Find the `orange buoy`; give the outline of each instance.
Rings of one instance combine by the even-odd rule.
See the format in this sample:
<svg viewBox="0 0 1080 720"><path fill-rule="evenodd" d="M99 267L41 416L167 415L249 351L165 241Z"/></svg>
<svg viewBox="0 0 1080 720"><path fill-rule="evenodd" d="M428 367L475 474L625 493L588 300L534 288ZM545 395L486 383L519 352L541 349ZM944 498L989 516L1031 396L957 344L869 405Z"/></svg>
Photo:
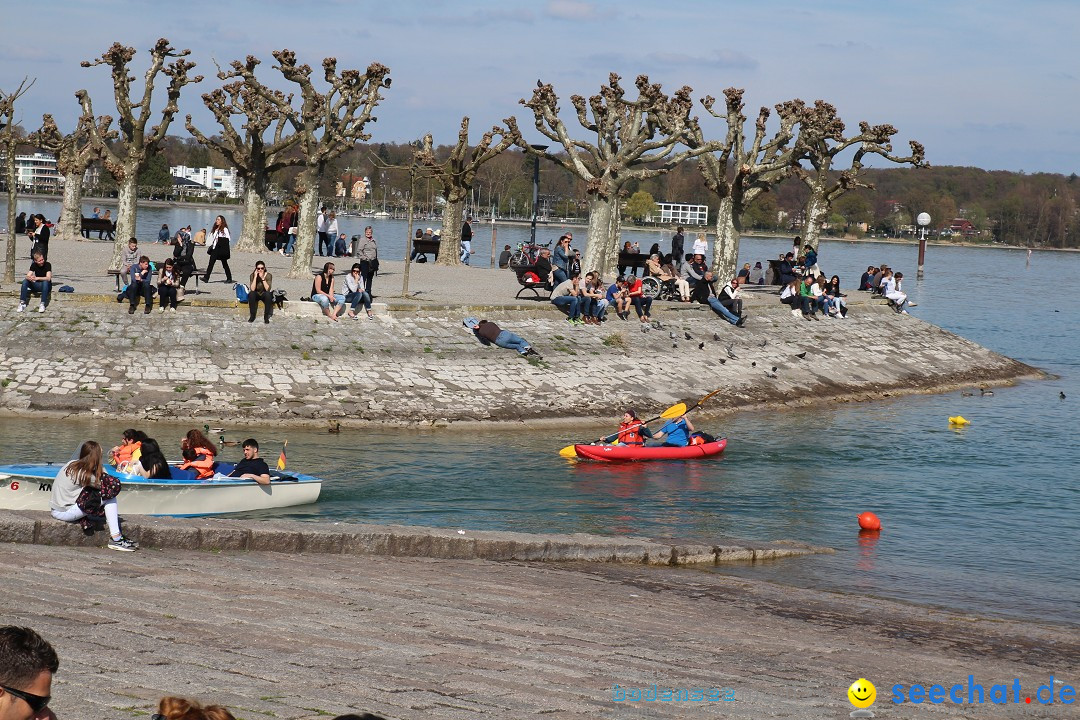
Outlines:
<svg viewBox="0 0 1080 720"><path fill-rule="evenodd" d="M881 529L881 520L872 512L867 511L858 515L858 523L861 529L866 530L871 530L876 531Z"/></svg>

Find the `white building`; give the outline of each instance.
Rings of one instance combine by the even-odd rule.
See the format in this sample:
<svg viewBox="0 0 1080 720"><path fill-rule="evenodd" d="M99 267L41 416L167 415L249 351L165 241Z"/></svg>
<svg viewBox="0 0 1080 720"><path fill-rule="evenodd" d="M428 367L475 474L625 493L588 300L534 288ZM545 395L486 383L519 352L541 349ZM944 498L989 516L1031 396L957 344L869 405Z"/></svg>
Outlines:
<svg viewBox="0 0 1080 720"><path fill-rule="evenodd" d="M242 183L239 179L235 168L216 168L212 167L194 168L183 166L172 166L170 170L171 175L195 182L209 189L210 193L223 193L232 198L239 198L242 193Z"/></svg>
<svg viewBox="0 0 1080 720"><path fill-rule="evenodd" d="M36 192L58 192L62 186L62 180L57 169L57 160L54 154L39 152L31 154L16 154L15 159L16 184L20 190ZM0 168L6 160L6 154L0 151Z"/></svg>
<svg viewBox="0 0 1080 720"><path fill-rule="evenodd" d="M660 212L660 224L681 225L687 226L708 224L708 205L696 205L662 202L657 202Z"/></svg>

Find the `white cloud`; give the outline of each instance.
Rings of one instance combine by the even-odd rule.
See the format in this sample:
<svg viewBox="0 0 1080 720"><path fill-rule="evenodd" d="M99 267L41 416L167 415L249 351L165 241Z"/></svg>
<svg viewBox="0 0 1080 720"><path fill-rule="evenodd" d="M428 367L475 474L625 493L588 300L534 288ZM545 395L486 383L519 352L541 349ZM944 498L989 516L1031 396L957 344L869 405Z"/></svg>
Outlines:
<svg viewBox="0 0 1080 720"><path fill-rule="evenodd" d="M614 12L608 11L601 11L595 3L591 3L580 0L549 0L546 10L547 15L557 19L577 21L585 21L596 20L612 16Z"/></svg>

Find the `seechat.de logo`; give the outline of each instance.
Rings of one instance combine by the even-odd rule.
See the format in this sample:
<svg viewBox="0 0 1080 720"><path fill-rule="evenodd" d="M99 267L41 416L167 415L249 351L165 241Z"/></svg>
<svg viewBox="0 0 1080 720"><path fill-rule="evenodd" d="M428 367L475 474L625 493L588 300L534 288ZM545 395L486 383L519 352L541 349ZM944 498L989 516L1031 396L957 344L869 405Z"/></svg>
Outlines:
<svg viewBox="0 0 1080 720"><path fill-rule="evenodd" d="M847 692L849 701L856 709L849 715L854 718L865 717L874 717L873 712L868 709L876 701L876 688L872 683L864 678L860 678L850 685Z"/></svg>

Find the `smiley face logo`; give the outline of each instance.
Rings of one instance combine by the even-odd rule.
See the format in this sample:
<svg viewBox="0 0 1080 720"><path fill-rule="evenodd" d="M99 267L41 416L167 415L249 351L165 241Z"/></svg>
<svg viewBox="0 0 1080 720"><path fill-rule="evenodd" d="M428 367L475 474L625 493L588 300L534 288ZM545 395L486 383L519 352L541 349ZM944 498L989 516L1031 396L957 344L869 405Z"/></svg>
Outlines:
<svg viewBox="0 0 1080 720"><path fill-rule="evenodd" d="M848 689L848 696L849 700L853 706L860 709L864 709L869 707L876 701L876 689L874 685L864 678L860 678L851 685Z"/></svg>

